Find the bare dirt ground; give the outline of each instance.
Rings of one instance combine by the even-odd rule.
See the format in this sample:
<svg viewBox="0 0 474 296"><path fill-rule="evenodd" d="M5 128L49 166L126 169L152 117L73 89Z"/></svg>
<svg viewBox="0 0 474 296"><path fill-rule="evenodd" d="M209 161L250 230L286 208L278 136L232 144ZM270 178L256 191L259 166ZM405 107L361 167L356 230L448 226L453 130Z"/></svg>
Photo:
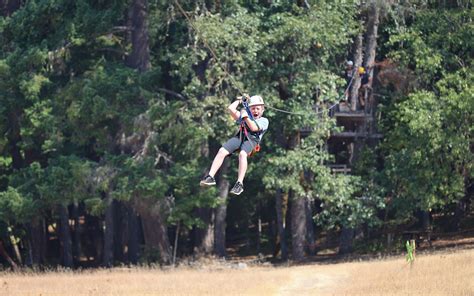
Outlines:
<svg viewBox="0 0 474 296"><path fill-rule="evenodd" d="M153 268L123 268L77 271L55 271L38 273L27 271L20 273L0 272L0 295L161 295L474 295L474 238L457 240L456 247L418 253L414 264L410 265L406 262L403 253L386 258L342 258L295 264L272 265L268 264L253 264L249 262L222 262L208 261L192 266L187 265L169 269ZM441 247L442 242L438 240L437 247Z"/></svg>
<svg viewBox="0 0 474 296"><path fill-rule="evenodd" d="M306 266L304 267L293 267L289 272L291 281L288 284L281 286L277 292L277 295L287 296L292 295L331 295L332 292L335 291L336 287L341 285L350 277L349 273L342 270L333 270L319 267L311 266Z"/></svg>

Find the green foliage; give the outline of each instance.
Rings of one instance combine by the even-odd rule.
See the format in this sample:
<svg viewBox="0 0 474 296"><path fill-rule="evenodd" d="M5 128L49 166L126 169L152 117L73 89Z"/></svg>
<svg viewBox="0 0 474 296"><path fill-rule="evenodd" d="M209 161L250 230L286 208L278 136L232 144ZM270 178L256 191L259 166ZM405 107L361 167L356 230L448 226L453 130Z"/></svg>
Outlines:
<svg viewBox="0 0 474 296"><path fill-rule="evenodd" d="M464 181L466 177L472 177L472 167L473 159L470 150L469 138L472 133L474 99L472 95L472 83L473 75L463 71L449 76L438 83L439 95L428 92L419 92L412 95L405 101L398 104L392 114L397 120L399 127L388 134L388 139L385 145L388 150L386 174L392 185L394 193L400 198L400 203L405 203L410 199L411 208L429 209L443 206L451 202L458 200L464 196L465 185Z"/></svg>
<svg viewBox="0 0 474 296"><path fill-rule="evenodd" d="M473 9L448 9L437 8L417 10L413 21L404 32L390 36L392 51L389 55L416 73L416 79L418 83L418 90L398 101L393 101L387 108L388 113L383 123L385 132L387 136L382 148L386 161L384 172L386 178L382 183L391 197L395 197L391 206L398 217L409 216L414 209L442 209L451 203L455 203L466 196L466 191L473 174L472 135L474 99L473 94L472 55L467 44L473 44L472 24Z"/></svg>
<svg viewBox="0 0 474 296"><path fill-rule="evenodd" d="M38 203L29 196L25 196L19 193L15 188L9 187L6 191L0 192L0 221L7 223L25 223L32 220L38 209Z"/></svg>
<svg viewBox="0 0 474 296"><path fill-rule="evenodd" d="M183 226L190 228L195 225L202 227L204 226L201 220L194 216L193 212L195 208L215 207L218 203L217 194L217 190L214 188L209 188L203 189L196 186L196 180L200 179L201 171L195 160L190 162L191 163L175 165L166 178L170 193L173 198L173 207L168 220L171 224L175 224L181 222Z"/></svg>
<svg viewBox="0 0 474 296"><path fill-rule="evenodd" d="M354 228L365 223L370 227L376 226L381 223L377 217L377 211L384 208L383 199L370 190L368 184L362 183L361 178L356 176L341 175L336 178L332 178L325 183L322 178L318 178L318 195L322 202L321 205L322 211L315 216L316 222L327 229L330 229L340 225L351 228Z"/></svg>
<svg viewBox="0 0 474 296"><path fill-rule="evenodd" d="M140 258L140 264L152 264L159 263L160 261L160 252L158 248L151 247L147 246L145 246L142 251L143 254L142 255Z"/></svg>
<svg viewBox="0 0 474 296"><path fill-rule="evenodd" d="M43 215L47 207L45 200L41 198L38 187L44 177L44 172L38 163L32 163L29 167L16 171L9 176L9 186L6 191L0 193L2 201L2 213L0 219L11 225L18 223L26 223L30 221L38 215Z"/></svg>
<svg viewBox="0 0 474 296"><path fill-rule="evenodd" d="M466 196L466 188L473 178L472 136L474 79L472 72L473 8L466 4L452 4L452 10L436 2L397 3L393 8L384 48L390 58L415 74L415 92L397 100L386 99L383 118L384 144L375 151L364 151L353 170L356 176L332 175L326 165L334 160L326 151L325 144L336 123L326 115L327 108L340 100L345 81L339 77L340 66L347 57L354 36L359 33L360 1L309 1L309 8L296 1L179 1L192 19L192 25L183 17L173 1L149 0L148 19L152 70L140 74L125 63L131 51L130 31L127 27L130 1L97 1L33 0L21 2L22 6L9 17L0 17L0 179L0 221L6 225L26 224L36 217L47 217L59 204L84 203L89 214L101 216L106 208L105 200L110 197L130 205L137 199L144 199L151 204L165 202L171 205L167 223L184 225L187 229L204 224L193 213L195 208L217 206L217 189L199 189L198 181L212 160L211 152L236 131L235 122L229 118L226 108L234 97L244 92L262 95L268 107L280 108L297 114L284 114L269 108L264 112L270 121L270 129L264 138L261 153L250 160L246 184L247 197L237 202L239 219L247 223L278 189L318 200L323 208L314 218L327 229L342 226L355 227L363 223L373 227L380 222L377 212L385 206L382 197L392 198L389 211L402 221L416 209L442 208ZM312 128L309 137L299 138L299 130ZM379 153L384 158L383 171L379 171L381 164L373 161ZM402 21L393 17L396 10L408 17ZM134 139L127 148L123 139ZM150 250L150 261L159 255ZM232 173L236 169L235 156L232 160ZM149 122L138 124L145 117Z"/></svg>
<svg viewBox="0 0 474 296"><path fill-rule="evenodd" d="M79 202L95 197L92 189L91 180L92 171L91 163L83 160L74 156L62 157L51 160L48 167L44 169L37 163L33 163L29 166L20 170L15 171L10 177L9 186L6 191L0 192L1 208L0 220L4 221L11 224L23 224L31 222L32 219L46 215L47 211L55 209L58 204L68 205L73 202Z"/></svg>
<svg viewBox="0 0 474 296"><path fill-rule="evenodd" d="M106 205L101 198L98 197L94 198L89 198L83 201L87 210L87 212L94 216L100 216L104 214L106 209Z"/></svg>
<svg viewBox="0 0 474 296"><path fill-rule="evenodd" d="M473 33L474 25L472 21L474 14L474 9L458 10L429 9L417 11L416 18L413 24L403 32L396 34L390 36L390 43L394 48L389 55L393 59L414 70L418 81L425 87L432 85L433 80L438 80L443 76L449 73L472 64L473 55L469 51L474 37Z"/></svg>
<svg viewBox="0 0 474 296"><path fill-rule="evenodd" d="M91 186L92 164L77 157L73 156L62 157L50 160L48 167L44 171L44 176L38 186L38 191L41 197L52 207L55 205L61 204L66 206L74 201L79 202L91 196Z"/></svg>
<svg viewBox="0 0 474 296"><path fill-rule="evenodd" d="M110 192L111 196L116 199L124 201L130 201L132 198L137 197L145 199L157 200L165 197L167 187L164 179L163 172L155 169L154 164L154 159L150 158L145 158L141 161L137 161L131 158L125 157L119 157L111 159L113 163L116 171L113 176L110 185L106 187Z"/></svg>
<svg viewBox="0 0 474 296"><path fill-rule="evenodd" d="M55 96L57 112L67 124L60 127L60 133L69 135L74 144L83 146L94 144L96 153L101 154L114 150L111 142L118 136L118 132L125 130L131 131L133 120L147 105L147 93L141 90L139 79L134 71L121 65L111 64L104 66L102 61L80 78L72 81Z"/></svg>
<svg viewBox="0 0 474 296"><path fill-rule="evenodd" d="M357 32L353 2L334 6L322 2L307 11L293 7L291 10L269 15L261 25L269 32L263 36L267 46L261 55L262 64L267 68L264 73L258 72L263 85L268 85L265 90L267 102L273 106L298 113L298 117L269 111L272 132L272 139L265 144L271 146L263 181L267 189L280 189L294 192L296 198L305 196L319 199L325 206L323 210L315 216L316 221L329 229L341 224L350 226L357 225L374 217L376 207L367 202L363 202L357 194L363 187L358 179L339 175L331 175L326 165L333 160L324 147L330 133L335 127L335 122L327 117L324 109L339 100L339 90L344 83L334 74L338 72L332 63L333 59L342 60L351 37ZM283 134L288 142L294 141L297 130L309 127L313 129L311 135L303 139L291 149L275 148L273 141ZM318 117L311 111L316 104L322 113Z"/></svg>

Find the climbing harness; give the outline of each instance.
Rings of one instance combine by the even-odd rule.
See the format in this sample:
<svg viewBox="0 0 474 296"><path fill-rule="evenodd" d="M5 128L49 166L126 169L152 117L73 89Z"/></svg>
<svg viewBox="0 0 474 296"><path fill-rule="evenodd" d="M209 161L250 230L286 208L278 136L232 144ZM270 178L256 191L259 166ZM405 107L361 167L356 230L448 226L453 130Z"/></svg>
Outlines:
<svg viewBox="0 0 474 296"><path fill-rule="evenodd" d="M247 141L249 142L252 147L252 149L248 156L251 156L256 153L260 151L260 143L258 142L256 142L254 146L254 141L249 137L249 131L248 131L246 126L245 121L242 120L242 121L239 128L239 132L240 148L241 149L244 142ZM256 137L259 137L260 132L258 132L258 136ZM244 137L245 135L245 139Z"/></svg>
<svg viewBox="0 0 474 296"><path fill-rule="evenodd" d="M240 123L239 130L240 149L242 148L242 144L245 142L245 139L248 141L252 147L252 150L249 155L250 156L260 151L260 136L263 132L259 130L258 132L253 132L253 134L258 140L257 142L256 140L256 145L254 145L254 141L251 140L249 136L248 126L246 124L244 118L243 119L241 114L238 122ZM248 103L248 99L243 99L246 97L244 96L243 95L242 103L245 110L250 120L254 121L258 128L259 127L250 110Z"/></svg>

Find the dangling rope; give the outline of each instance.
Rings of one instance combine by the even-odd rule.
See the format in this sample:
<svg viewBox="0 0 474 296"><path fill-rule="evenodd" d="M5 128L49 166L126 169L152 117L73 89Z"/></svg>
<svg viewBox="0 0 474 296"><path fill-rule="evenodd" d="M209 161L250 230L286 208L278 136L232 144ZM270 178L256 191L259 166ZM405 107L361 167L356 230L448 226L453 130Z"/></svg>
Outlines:
<svg viewBox="0 0 474 296"><path fill-rule="evenodd" d="M247 93L239 87L239 84L234 78L226 69L223 65L219 63L219 60L215 52L203 36L200 36L204 44L224 72L229 78L238 91L242 94ZM191 19L177 0L174 1L181 13L186 19L195 32L199 35L199 31L193 23ZM292 115L305 116L309 113L295 112L289 111L273 107L266 105L265 107L276 111ZM340 103L336 103L332 105L326 110L322 110L315 113L316 115L324 113L330 110ZM350 82L344 93L348 90L352 82L353 76Z"/></svg>

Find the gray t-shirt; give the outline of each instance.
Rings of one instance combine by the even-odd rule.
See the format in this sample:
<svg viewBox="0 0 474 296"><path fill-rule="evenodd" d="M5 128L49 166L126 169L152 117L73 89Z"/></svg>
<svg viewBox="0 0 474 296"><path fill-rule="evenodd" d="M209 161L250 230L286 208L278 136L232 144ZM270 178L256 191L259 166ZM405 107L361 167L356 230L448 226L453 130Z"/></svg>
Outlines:
<svg viewBox="0 0 474 296"><path fill-rule="evenodd" d="M245 124L249 133L249 137L254 141L258 143L260 142L264 134L268 129L269 123L268 119L264 117L260 117L260 118L254 120L259 128L260 131L258 132L251 132L249 127L248 127L246 123ZM241 123L241 119L239 119L235 121L239 124Z"/></svg>

